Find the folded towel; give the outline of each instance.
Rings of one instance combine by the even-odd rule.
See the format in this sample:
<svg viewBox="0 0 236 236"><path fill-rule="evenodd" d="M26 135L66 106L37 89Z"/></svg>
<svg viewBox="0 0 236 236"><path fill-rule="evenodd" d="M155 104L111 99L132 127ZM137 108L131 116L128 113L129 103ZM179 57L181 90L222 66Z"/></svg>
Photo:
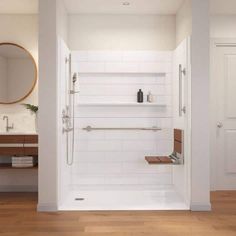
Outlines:
<svg viewBox="0 0 236 236"><path fill-rule="evenodd" d="M27 156L15 157L16 156L12 157L12 161L33 161L34 158L31 156Z"/></svg>
<svg viewBox="0 0 236 236"><path fill-rule="evenodd" d="M12 163L15 164L32 164L36 161L30 160L12 160Z"/></svg>

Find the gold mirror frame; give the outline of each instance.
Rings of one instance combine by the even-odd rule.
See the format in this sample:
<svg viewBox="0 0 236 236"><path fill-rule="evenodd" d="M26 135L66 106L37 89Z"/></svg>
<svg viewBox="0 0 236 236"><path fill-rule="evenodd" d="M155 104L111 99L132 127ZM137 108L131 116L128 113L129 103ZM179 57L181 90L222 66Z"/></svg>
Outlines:
<svg viewBox="0 0 236 236"><path fill-rule="evenodd" d="M2 45L10 45L23 49L30 57L32 59L35 70L35 74L33 84L31 88L28 93L21 98L15 101L11 102L0 102L0 105L6 105L15 104L20 102L27 98L33 91L36 85L37 81L38 74L37 67L35 60L32 55L28 50L21 46L17 44L8 42L2 42L4 43L0 43L0 47Z"/></svg>

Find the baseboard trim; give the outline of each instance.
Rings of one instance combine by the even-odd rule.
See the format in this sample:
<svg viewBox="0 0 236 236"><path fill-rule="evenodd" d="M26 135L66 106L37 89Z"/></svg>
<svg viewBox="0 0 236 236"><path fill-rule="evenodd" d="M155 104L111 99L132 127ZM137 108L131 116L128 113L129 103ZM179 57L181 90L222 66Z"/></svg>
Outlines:
<svg viewBox="0 0 236 236"><path fill-rule="evenodd" d="M0 192L38 192L38 186L36 185L0 185Z"/></svg>
<svg viewBox="0 0 236 236"><path fill-rule="evenodd" d="M205 204L201 203L191 203L190 208L191 211L211 211L211 204L209 203Z"/></svg>
<svg viewBox="0 0 236 236"><path fill-rule="evenodd" d="M43 204L38 204L37 207L37 211L40 212L57 212L58 210L58 206L52 203L45 203Z"/></svg>

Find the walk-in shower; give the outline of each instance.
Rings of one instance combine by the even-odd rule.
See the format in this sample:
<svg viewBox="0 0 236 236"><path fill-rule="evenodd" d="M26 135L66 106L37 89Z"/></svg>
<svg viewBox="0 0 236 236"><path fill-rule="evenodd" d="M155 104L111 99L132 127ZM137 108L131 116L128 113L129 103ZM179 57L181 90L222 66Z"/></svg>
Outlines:
<svg viewBox="0 0 236 236"><path fill-rule="evenodd" d="M188 63L188 38L175 51L167 52L153 51L149 52L145 51L138 52L134 51L115 52L111 51L72 51L66 65L67 71L64 83L65 87L64 91L65 103L62 116L63 125L62 140L61 171L61 195L63 195L60 206L60 210L178 210L189 209L189 184L188 180L189 168L188 148L184 147L188 139L187 120L188 116L187 89ZM151 90L155 100L151 103L145 102L140 104L136 102L136 93L141 88L146 95ZM175 129L182 130L183 142L173 136ZM170 156L177 151L178 162L172 158L167 162L166 157ZM78 90L78 74L79 76L79 94Z"/></svg>

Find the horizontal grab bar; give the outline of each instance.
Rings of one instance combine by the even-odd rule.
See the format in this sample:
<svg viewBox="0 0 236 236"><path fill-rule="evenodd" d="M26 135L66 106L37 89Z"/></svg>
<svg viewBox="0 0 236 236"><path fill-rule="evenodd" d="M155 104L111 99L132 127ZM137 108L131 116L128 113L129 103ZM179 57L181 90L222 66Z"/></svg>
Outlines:
<svg viewBox="0 0 236 236"><path fill-rule="evenodd" d="M160 128L159 128L155 126L154 126L150 128L135 128L131 127L133 128L128 127L120 128L112 127L96 128L89 126L86 127L82 129L86 131L87 131L87 132L99 130L108 130L106 131L118 130L116 131L121 130L133 131L137 130L152 131L159 131L162 129Z"/></svg>

